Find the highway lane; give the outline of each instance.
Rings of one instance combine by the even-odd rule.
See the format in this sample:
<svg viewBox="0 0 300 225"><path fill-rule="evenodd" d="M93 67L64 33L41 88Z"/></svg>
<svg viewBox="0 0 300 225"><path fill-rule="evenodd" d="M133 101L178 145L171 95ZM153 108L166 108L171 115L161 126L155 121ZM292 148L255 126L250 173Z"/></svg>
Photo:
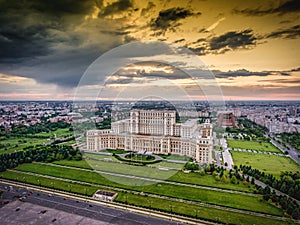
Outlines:
<svg viewBox="0 0 300 225"><path fill-rule="evenodd" d="M278 148L283 152L288 152L288 154L293 160L299 164L300 164L300 158L298 157L299 153L299 151L293 147L287 144L286 145L290 148L288 149L284 147L276 141L272 139L271 142L274 145Z"/></svg>
<svg viewBox="0 0 300 225"><path fill-rule="evenodd" d="M18 199L17 195L18 196L26 196L25 202L27 202L38 205L82 216L105 222L106 224L135 225L142 225L159 224L164 225L179 224L174 222L160 219L153 217L138 214L127 211L111 208L100 205L68 198L69 199L53 194L49 194L41 192L29 190L25 188L19 188L13 185L11 190L8 185L0 183L0 188L3 192L3 199L11 201Z"/></svg>

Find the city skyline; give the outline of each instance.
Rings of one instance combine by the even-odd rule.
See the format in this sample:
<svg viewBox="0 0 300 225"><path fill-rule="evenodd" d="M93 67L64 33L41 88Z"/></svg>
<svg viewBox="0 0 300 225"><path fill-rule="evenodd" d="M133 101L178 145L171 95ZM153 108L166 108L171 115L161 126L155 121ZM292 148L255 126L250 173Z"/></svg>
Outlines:
<svg viewBox="0 0 300 225"><path fill-rule="evenodd" d="M299 25L300 8L299 1L253 1L249 2L231 1L161 1L132 1L128 0L106 1L54 1L50 3L36 0L22 3L1 0L0 61L0 100L72 100L78 83L87 68L101 55L124 44L140 41L161 41L183 47L193 52L213 74L222 91L225 100L300 100ZM98 88L110 77L110 87L118 91L133 81L137 92L130 93L135 96L149 84L154 86L169 87L163 83L168 80L177 85L191 85L191 79L179 75L177 68L173 68L150 61L142 65L133 64L123 68L122 74L98 74L101 79L93 88ZM195 94L190 94L192 100L202 100ZM141 79L141 72L147 74L147 79ZM140 77L132 77L136 73Z"/></svg>

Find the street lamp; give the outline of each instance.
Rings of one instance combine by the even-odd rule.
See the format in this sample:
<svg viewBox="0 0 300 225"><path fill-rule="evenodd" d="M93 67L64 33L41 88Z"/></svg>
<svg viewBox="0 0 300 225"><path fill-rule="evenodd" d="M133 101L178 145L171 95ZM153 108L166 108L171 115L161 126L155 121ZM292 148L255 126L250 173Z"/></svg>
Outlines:
<svg viewBox="0 0 300 225"><path fill-rule="evenodd" d="M170 213L171 213L170 219L172 222L172 214L173 208L172 204L169 205L170 209Z"/></svg>
<svg viewBox="0 0 300 225"><path fill-rule="evenodd" d="M173 208L172 204L169 205L170 209L171 214L172 212L172 208Z"/></svg>
<svg viewBox="0 0 300 225"><path fill-rule="evenodd" d="M199 210L197 209L198 210L194 210L195 212L196 218L197 220Z"/></svg>

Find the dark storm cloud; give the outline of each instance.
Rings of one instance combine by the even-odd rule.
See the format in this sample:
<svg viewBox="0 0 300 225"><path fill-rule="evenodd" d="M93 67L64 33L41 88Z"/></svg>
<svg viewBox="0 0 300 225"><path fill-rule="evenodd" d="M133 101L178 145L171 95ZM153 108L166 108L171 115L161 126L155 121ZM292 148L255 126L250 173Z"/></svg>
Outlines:
<svg viewBox="0 0 300 225"><path fill-rule="evenodd" d="M180 23L178 23L179 20L184 19L190 16L194 15L195 14L191 11L190 10L178 7L176 8L172 8L165 10L160 11L158 17L151 20L151 21L150 25L153 30L160 30L164 32L165 31L169 29L173 30L176 26L180 25Z"/></svg>
<svg viewBox="0 0 300 225"><path fill-rule="evenodd" d="M100 32L104 34L115 35L127 35L131 32L127 31L123 31L119 30L118 32L118 30L114 31L108 30L104 30Z"/></svg>
<svg viewBox="0 0 300 225"><path fill-rule="evenodd" d="M93 9L93 1L82 1L72 0L62 1L58 0L50 1L6 1L0 1L0 61L8 62L12 59L31 57L45 55L50 53L50 45L57 41L61 42L65 41L60 37L52 36L50 30L64 31L67 25L65 18L69 16L77 15L79 18ZM69 42L78 41L76 38L70 38Z"/></svg>
<svg viewBox="0 0 300 225"><path fill-rule="evenodd" d="M290 70L290 72L296 72L300 71L300 67L295 69Z"/></svg>
<svg viewBox="0 0 300 225"><path fill-rule="evenodd" d="M179 43L185 41L185 39L183 38L181 39L177 39L179 40L174 41L174 43Z"/></svg>
<svg viewBox="0 0 300 225"><path fill-rule="evenodd" d="M208 53L207 47L203 47L205 46L201 47L190 47L188 48L196 54L199 55L204 55Z"/></svg>
<svg viewBox="0 0 300 225"><path fill-rule="evenodd" d="M300 25L296 25L289 28L284 29L280 29L271 33L266 36L266 38L279 38L292 39L296 39L300 37Z"/></svg>
<svg viewBox="0 0 300 225"><path fill-rule="evenodd" d="M237 32L228 32L220 36L212 38L209 43L210 49L211 50L221 50L221 54L229 50L231 50L239 48L246 48L252 46L256 44L256 42L255 42L257 38L252 34L252 30L243 30L245 31Z"/></svg>
<svg viewBox="0 0 300 225"><path fill-rule="evenodd" d="M290 76L290 72L294 71L293 70L285 71L259 71L261 72L253 71L249 71L245 69L240 69L242 70L229 71L225 72L217 70L215 70L211 71L213 72L216 78L230 78L237 77L256 76L264 76L275 75L275 74L283 76Z"/></svg>
<svg viewBox="0 0 300 225"><path fill-rule="evenodd" d="M99 16L105 16L114 14L118 14L118 13L126 11L133 8L133 4L132 4L131 0L121 0L114 2L105 7L99 14Z"/></svg>
<svg viewBox="0 0 300 225"><path fill-rule="evenodd" d="M243 69L240 70L224 72L218 70L214 70L213 73L214 73L216 78L225 78L234 77L251 76L266 76L270 75L270 72L266 71L267 72L254 72Z"/></svg>
<svg viewBox="0 0 300 225"><path fill-rule="evenodd" d="M300 1L298 0L291 0L283 3L279 6L274 8L271 8L264 10L260 8L252 9L241 9L243 10L234 9L233 12L238 14L242 14L250 16L261 16L274 13L284 14L298 12L300 11Z"/></svg>
<svg viewBox="0 0 300 225"><path fill-rule="evenodd" d="M105 14L110 12L113 14L122 11L123 6L125 10L132 5L129 1L117 1L103 8L102 0L83 0L85 1L72 0L60 1L62 0L46 1L41 0L23 1L0 0L0 69L1 73L32 78L38 82L43 83L52 83L64 87L75 87L86 69L95 59L108 50L124 43L131 41L132 39L122 26L109 19L101 18L94 20L88 21L89 26L85 26L86 16L93 14L96 8ZM111 30L106 30L108 26Z"/></svg>

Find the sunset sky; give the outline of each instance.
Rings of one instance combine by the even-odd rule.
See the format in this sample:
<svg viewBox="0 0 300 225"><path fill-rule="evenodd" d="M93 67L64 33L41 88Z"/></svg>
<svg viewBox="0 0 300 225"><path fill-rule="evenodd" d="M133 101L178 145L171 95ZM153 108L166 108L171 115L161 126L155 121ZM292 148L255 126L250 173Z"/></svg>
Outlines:
<svg viewBox="0 0 300 225"><path fill-rule="evenodd" d="M0 0L0 100L72 100L79 81L89 66L102 55L115 48L135 42L152 43L152 47L157 44L159 51L152 51L148 62L126 66L115 74L107 74L99 68L96 83L85 85L91 88L100 88L105 84L118 92L129 86L132 95L137 95L148 87L168 87L172 84L175 93L177 86L194 86L188 76L183 77L179 68L155 62L155 54L167 55L161 53L160 42L190 50L212 73L226 100L300 100L300 0L247 1L185 0L154 1L126 0L60 0L46 1L40 0L22 1ZM146 51L143 46L132 52L139 58L141 52ZM198 94L194 91L190 94L193 99L197 99ZM105 64L108 67L113 67L113 59Z"/></svg>

